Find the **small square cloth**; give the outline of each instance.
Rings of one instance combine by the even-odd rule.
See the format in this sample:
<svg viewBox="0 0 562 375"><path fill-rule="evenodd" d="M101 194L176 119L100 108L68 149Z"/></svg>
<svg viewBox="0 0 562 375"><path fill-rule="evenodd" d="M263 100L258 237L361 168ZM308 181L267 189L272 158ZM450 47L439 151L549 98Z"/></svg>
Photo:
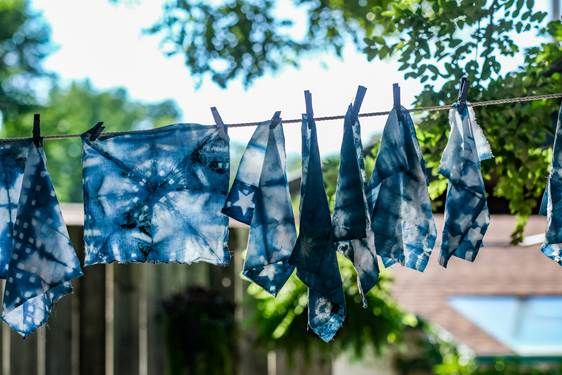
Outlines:
<svg viewBox="0 0 562 375"><path fill-rule="evenodd" d="M115 262L166 262L188 263L200 261L218 265L227 265L231 258L227 247L228 229L228 218L220 212L228 190L229 168L229 140L216 127L193 124L176 124L156 129L116 135L105 135L95 138L93 129L83 135L83 168L85 223L84 241L86 250L85 265Z"/></svg>
<svg viewBox="0 0 562 375"><path fill-rule="evenodd" d="M248 246L242 274L274 296L278 293L292 273L294 268L288 261L292 253L296 240L295 222L289 190L286 169L285 140L279 112L277 112L271 121L258 125L242 157L237 174L222 212L233 218L250 226Z"/></svg>
<svg viewBox="0 0 562 375"><path fill-rule="evenodd" d="M396 263L421 271L425 269L436 240L436 230L427 188L427 178L425 172L425 165L418 142L413 122L407 110L403 106L392 108L384 129L373 173L370 182L368 200L371 212L372 227L375 235L375 244L377 252L381 257L385 266L390 266Z"/></svg>
<svg viewBox="0 0 562 375"><path fill-rule="evenodd" d="M451 129L447 145L443 154L439 172L449 180L445 206L443 237L439 262L445 268L450 258L454 256L473 262L476 257L489 224L490 217L486 199L485 187L480 168L480 162L492 157L491 149L480 127L476 121L474 111L468 103L455 103L449 113L449 118Z"/></svg>
<svg viewBox="0 0 562 375"><path fill-rule="evenodd" d="M68 234L50 178L46 169L44 153L42 147L36 147L31 141L1 146L3 176L11 178L1 181L3 190L7 192L11 200L9 221L3 223L2 233L10 232L11 241L2 241L2 253L10 253L10 260L7 271L3 305L2 319L13 329L23 336L27 336L47 321L54 303L65 295L72 292L71 280L80 277L82 273L79 261ZM17 201L17 207L13 207L13 201ZM23 174L21 169L22 161L24 165ZM6 202L3 195L2 203Z"/></svg>
<svg viewBox="0 0 562 375"><path fill-rule="evenodd" d="M540 250L545 255L562 266L562 105L557 118L556 132L553 149L553 157L552 168L545 192L545 199L543 199L543 205L542 210L547 212L547 228L545 241Z"/></svg>
<svg viewBox="0 0 562 375"><path fill-rule="evenodd" d="M303 115L302 126L302 169L300 215L300 230L290 262L297 267L297 275L308 287L308 325L323 341L330 341L343 324L346 313L345 298L336 255L337 248L332 235L332 226L328 202L323 181L321 163L310 93L306 91L305 96L307 113Z"/></svg>
<svg viewBox="0 0 562 375"><path fill-rule="evenodd" d="M349 106L345 116L343 136L340 157L339 172L336 189L334 212L332 219L334 230L334 238L338 241L338 249L353 263L357 273L358 288L364 304L366 308L366 299L365 294L378 282L379 270L374 235L372 230L367 201L367 188L361 138L360 125L358 118L360 107L366 91L365 87L359 86L353 105Z"/></svg>

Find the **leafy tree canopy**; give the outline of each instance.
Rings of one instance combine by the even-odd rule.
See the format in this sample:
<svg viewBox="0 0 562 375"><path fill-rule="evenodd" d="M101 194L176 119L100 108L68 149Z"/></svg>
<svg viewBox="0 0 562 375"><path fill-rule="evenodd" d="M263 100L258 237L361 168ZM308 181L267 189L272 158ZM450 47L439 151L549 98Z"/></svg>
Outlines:
<svg viewBox="0 0 562 375"><path fill-rule="evenodd" d="M50 43L50 30L48 26L40 16L31 12L28 0L2 0L0 6L0 112L4 118L20 113L28 109L36 102L33 87L37 80L47 75L42 66L42 61L52 50Z"/></svg>
<svg viewBox="0 0 562 375"><path fill-rule="evenodd" d="M214 2L201 1L169 0L165 4L161 20L148 29L149 33L160 35L165 53L184 55L187 69L200 80L207 76L224 88L230 81L240 78L247 86L267 72L274 72L287 65L298 65L299 61L315 53L326 52L341 56L344 46L351 44L364 53L367 59L394 59L406 79L418 79L425 87L416 99L415 105L425 106L451 103L456 99L458 79L466 73L471 83L469 96L472 101L560 91L562 64L562 27L559 20L546 27L546 13L536 9L534 0L374 0L349 1L329 0L295 0L292 5L303 14L305 20L304 33L299 33L302 25L285 16L282 7L285 3L268 0L226 0ZM552 119L559 105L554 100L480 108L476 112L490 141L496 159L484 163L484 172L489 192L507 200L510 212L519 215L519 224L513 235L514 242L520 240L526 217L533 212L542 193L548 172L553 130ZM432 178L430 189L433 199L445 192L446 182L437 174L440 157L445 145L449 127L446 112L417 116L418 133ZM512 72L502 69L503 62L521 52L515 37L526 33L532 38L539 34L544 42L527 50L524 65Z"/></svg>
<svg viewBox="0 0 562 375"><path fill-rule="evenodd" d="M0 137L30 136L33 122L33 112L39 112L41 116L41 128L42 134L75 134L84 132L97 122L102 121L113 131L129 130L136 128L148 128L173 123L179 118L179 111L174 102L168 101L152 104L143 103L132 100L124 89L117 89L105 91L96 91L88 81L71 83L68 87L55 86L49 93L47 102L43 105L14 118L6 118L0 133ZM81 139L73 138L64 140L50 141L45 141L45 147L49 170L60 201L68 201L77 202L82 200L81 173Z"/></svg>

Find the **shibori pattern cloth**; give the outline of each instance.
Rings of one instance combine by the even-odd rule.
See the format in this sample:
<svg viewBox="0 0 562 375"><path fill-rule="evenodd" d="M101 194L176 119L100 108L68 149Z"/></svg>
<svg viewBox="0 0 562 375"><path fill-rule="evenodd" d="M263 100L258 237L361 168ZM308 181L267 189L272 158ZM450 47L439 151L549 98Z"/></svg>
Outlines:
<svg viewBox="0 0 562 375"><path fill-rule="evenodd" d="M46 169L44 150L29 140L12 143L0 143L1 168L0 197L2 224L1 250L3 260L9 257L8 267L4 268L3 275L6 279L3 306L2 319L13 329L23 336L27 336L47 321L54 303L65 295L72 292L71 280L82 275L80 264L68 234L51 181Z"/></svg>
<svg viewBox="0 0 562 375"><path fill-rule="evenodd" d="M279 112L277 112L270 122L258 125L242 157L235 180L227 198L223 211L226 215L251 226L249 234L248 245L243 271L243 275L273 295L278 293L294 270L294 266L288 263L296 241L295 221L290 196L286 171L285 140Z"/></svg>
<svg viewBox="0 0 562 375"><path fill-rule="evenodd" d="M295 248L290 260L297 268L297 275L308 287L308 323L311 329L324 341L330 341L342 325L345 318L345 299L336 254L336 244L332 237L332 226L328 202L324 186L315 124L313 116L311 96L307 90L305 96L307 113L303 115L302 128L302 169L300 215L300 229Z"/></svg>
<svg viewBox="0 0 562 375"><path fill-rule="evenodd" d="M562 246L562 106L561 106L558 117L556 128L556 133L554 143L552 168L547 185L543 202L547 204L542 206L542 211L546 207L547 221L547 228L545 242L541 247L542 253L562 266L562 256L561 252Z"/></svg>
<svg viewBox="0 0 562 375"><path fill-rule="evenodd" d="M427 189L427 181L424 162L416 136L414 125L408 111L398 103L395 103L386 123L370 183L368 200L371 212L372 226L374 232L376 249L386 267L396 263L421 271L425 269L436 240L436 230Z"/></svg>
<svg viewBox="0 0 562 375"><path fill-rule="evenodd" d="M231 258L226 245L228 234L228 218L220 212L228 190L229 168L229 146L228 135L218 127L190 124L176 124L161 128L124 134L95 136L97 129L93 129L83 135L83 163L85 226L84 240L86 249L85 264L120 262L167 262L188 263L202 261L218 265L227 265Z"/></svg>
<svg viewBox="0 0 562 375"><path fill-rule="evenodd" d="M338 179L336 188L335 205L333 217L334 237L338 241L338 250L342 251L344 255L352 261L357 272L359 290L365 306L366 302L365 294L378 282L379 270L373 232L372 232L367 201L367 189L360 129L358 118L360 107L366 91L365 87L359 86L354 104L349 106L345 118Z"/></svg>
<svg viewBox="0 0 562 375"><path fill-rule="evenodd" d="M475 115L471 106L466 103L456 102L449 112L449 118L451 129L448 142L442 157L440 168L440 173L447 178L449 182L446 198L443 235L439 263L445 267L452 255L470 261L475 259L490 221L490 217L486 199L486 193L480 167L480 162L492 157L491 149L480 127L475 120Z"/></svg>

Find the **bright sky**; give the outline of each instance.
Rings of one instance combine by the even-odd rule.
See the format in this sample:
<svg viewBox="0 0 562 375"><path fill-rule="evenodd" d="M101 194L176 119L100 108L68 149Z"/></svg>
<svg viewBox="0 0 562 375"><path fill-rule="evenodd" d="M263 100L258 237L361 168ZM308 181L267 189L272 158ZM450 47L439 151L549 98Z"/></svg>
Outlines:
<svg viewBox="0 0 562 375"><path fill-rule="evenodd" d="M211 124L212 119L209 107L217 106L225 122L260 121L269 119L276 110L281 110L284 118L299 118L304 109L303 90L310 89L313 95L315 114L320 115L342 114L353 97L359 83L369 88L361 111L379 111L389 109L392 104L392 82L400 82L403 103L410 104L421 87L415 80L404 81L395 62L367 61L363 55L350 49L345 52L343 60L328 56L306 59L299 69L287 68L274 75L266 75L245 90L239 81L233 82L224 90L208 80L197 90L181 56L169 58L164 56L159 48L159 38L141 33L143 29L153 24L161 14L161 1L140 0L129 5L111 5L108 0L85 1L68 1L34 0L33 7L42 12L52 29L52 40L59 48L46 62L47 68L58 73L63 81L89 79L99 90L121 86L126 88L134 99L146 101L175 100L183 112L183 122ZM322 155L339 152L343 123L339 121L319 124L319 142ZM288 152L300 153L300 125L288 124L285 128ZM362 133L365 142L384 126L384 117L362 119ZM230 130L231 140L246 144L251 135L253 128L239 128ZM547 8L547 0L538 0L542 7ZM515 64L521 59L512 59L511 64ZM110 131L112 124L106 124Z"/></svg>

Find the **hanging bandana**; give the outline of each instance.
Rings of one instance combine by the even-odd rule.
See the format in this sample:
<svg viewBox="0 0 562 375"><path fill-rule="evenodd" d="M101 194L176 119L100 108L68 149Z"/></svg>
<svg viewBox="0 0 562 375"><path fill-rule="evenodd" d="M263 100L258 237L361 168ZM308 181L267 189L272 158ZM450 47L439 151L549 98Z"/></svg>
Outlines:
<svg viewBox="0 0 562 375"><path fill-rule="evenodd" d="M6 226L1 233L10 233L11 243L3 240L2 251L11 253L4 294L2 318L8 325L25 337L47 321L52 307L56 301L72 291L71 281L82 275L80 264L70 240L51 181L46 169L42 147L37 147L30 142L2 146L2 172L4 177L9 177L3 187L8 194L9 220L3 222ZM7 198L3 196L3 209ZM24 162L23 176L20 168ZM13 204L17 200L17 209Z"/></svg>
<svg viewBox="0 0 562 375"><path fill-rule="evenodd" d="M226 215L251 226L249 236L247 252L242 274L263 288L274 296L283 286L295 268L288 263L296 241L296 231L286 172L285 139L278 111L270 122L258 125L242 157L237 174L223 210Z"/></svg>
<svg viewBox="0 0 562 375"><path fill-rule="evenodd" d="M364 306L366 306L365 294L375 285L378 279L379 271L375 248L374 235L371 229L371 225L366 198L366 189L363 154L358 116L359 110L366 91L365 87L359 86L354 104L348 108L345 118L340 160L339 173L336 190L335 207L333 216L334 238L339 241L338 248L348 258L352 261L357 272L359 290L362 297Z"/></svg>
<svg viewBox="0 0 562 375"><path fill-rule="evenodd" d="M320 156L317 141L316 127L313 116L311 97L310 93L306 90L305 94L307 114L303 115L302 128L302 171L300 213L300 231L295 248L290 261L297 267L297 276L309 287L308 304L308 324L315 333L325 341L330 341L342 325L345 318L345 299L336 254L336 247L332 237L332 227L329 208L323 181Z"/></svg>
<svg viewBox="0 0 562 375"><path fill-rule="evenodd" d="M424 169L424 161L420 150L412 120L407 110L396 103L390 114L384 129L374 170L370 181L369 202L377 252L381 257L385 266L389 266L397 262L407 267L421 271L425 269L436 239L436 231L427 190L427 181Z"/></svg>
<svg viewBox="0 0 562 375"><path fill-rule="evenodd" d="M85 264L143 262L169 262L188 263L202 261L219 265L227 265L231 259L226 245L228 233L228 218L220 212L228 189L229 167L229 145L227 137L215 127L192 124L176 124L157 129L130 133L122 135L104 135L97 137L101 129L94 128L82 136L83 148L85 227L84 239L86 251Z"/></svg>
<svg viewBox="0 0 562 375"><path fill-rule="evenodd" d="M457 102L449 112L449 118L451 130L448 142L441 160L440 173L449 180L445 208L443 237L439 262L445 268L452 255L473 262L481 245L490 220L484 184L480 169L480 162L492 157L490 147L481 129L477 123L471 106L463 103Z"/></svg>
<svg viewBox="0 0 562 375"><path fill-rule="evenodd" d="M553 152L553 158L552 169L547 186L546 193L547 230L545 242L540 249L544 254L562 266L562 173L562 105L558 117Z"/></svg>

